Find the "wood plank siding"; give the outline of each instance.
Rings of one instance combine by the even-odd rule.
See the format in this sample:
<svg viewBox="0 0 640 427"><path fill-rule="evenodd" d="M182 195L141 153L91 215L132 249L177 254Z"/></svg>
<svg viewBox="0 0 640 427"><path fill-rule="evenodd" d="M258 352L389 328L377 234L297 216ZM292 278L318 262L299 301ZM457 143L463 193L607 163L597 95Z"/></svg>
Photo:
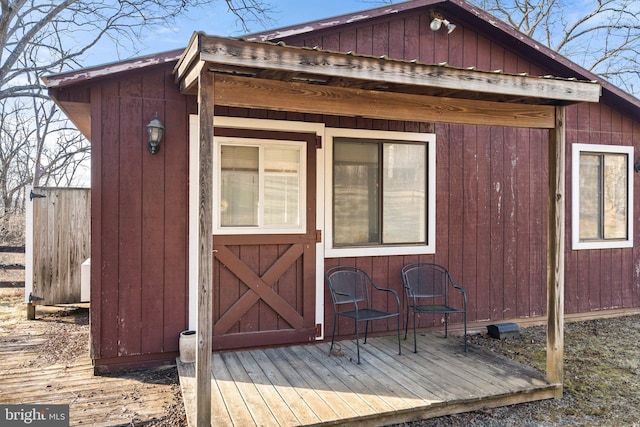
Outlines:
<svg viewBox="0 0 640 427"><path fill-rule="evenodd" d="M98 370L132 366L176 357L180 330L188 329L188 200L189 114L198 114L195 94L182 94L172 69L185 65L186 81L196 84L204 63L186 64L174 61L49 89L56 100L67 112L91 110L91 122L78 121L92 140L92 353ZM337 264L350 264L365 268L377 282L402 292L400 269L406 262L431 261L448 266L454 279L468 290L469 323L545 316L547 307L549 180L549 129L493 126L474 118L474 125L426 122L420 115L409 121L329 114L325 95L322 113L302 111L317 104L299 95L293 112L290 104L270 106L283 98L265 96L271 88L290 89L299 83L217 73L214 81L215 116L321 123L328 127L431 133L436 134L436 251L435 255L341 258L325 259L325 269ZM426 64L446 63L463 71L469 67L499 76L503 74L576 78L566 63L524 50L522 43L467 12L459 14L454 33L430 31L429 8L404 9L399 4L397 12L367 18L274 39L291 46L328 50L327 58L341 56L332 52L351 52L373 58L383 57ZM640 307L640 252L636 249L571 250L571 144L580 143L625 145L640 148L640 113L603 96L600 103L566 105L566 160L565 308L566 314ZM214 271L214 280L230 280L212 304L218 312L231 306L242 288L220 268ZM155 157L146 151L145 126L157 112L167 132ZM446 98L456 91L452 88L419 88L430 93L391 93L366 88L362 91L383 93L397 101L400 96ZM256 92L243 87L243 98L232 105L218 105L226 90L249 82L256 81ZM325 288L324 332L332 330L333 316L330 295ZM441 319L434 316L421 316L421 327L441 327ZM267 270L266 258L247 252L258 271ZM392 322L374 322L373 333L383 334L392 328ZM353 324L339 323L338 332L341 337L352 336ZM266 307L249 313L252 317L273 316ZM542 103L530 107L554 110L556 106ZM640 227L634 227L634 242L640 242ZM242 326L233 324L226 331L243 332ZM499 104L501 94L492 94L491 104ZM635 197L634 213L640 212L640 197ZM332 94L348 90L335 83ZM258 102L273 109L247 107ZM467 102L486 102L480 97L472 100L468 93ZM640 174L635 174L635 186L640 185ZM445 2L449 8L459 7L453 2ZM503 105L501 115L509 114Z"/></svg>
<svg viewBox="0 0 640 427"><path fill-rule="evenodd" d="M612 308L637 307L640 303L640 289L637 285L639 278L638 268L633 267L638 265L640 253L637 248L588 250L575 251L571 249L571 229L567 226L565 257L565 305L568 313L583 312ZM567 108L567 158L570 159L571 143L635 146L636 153L640 146L640 122L606 104L597 105L579 105ZM571 208L571 188L568 180L566 198L569 213ZM634 226L634 241L636 246L640 241L639 228ZM635 196L633 209L636 217L640 207L640 203ZM639 188L640 183L637 172L634 176L634 188ZM567 178L570 179L572 166L570 160L567 163Z"/></svg>
<svg viewBox="0 0 640 427"><path fill-rule="evenodd" d="M546 313L548 153L548 133L543 130L369 120L326 117L322 119L329 126L436 132L437 138L437 218L436 255L375 258L374 279L401 290L399 269L404 263L417 260L434 261L449 266L454 278L464 285L469 293L469 315L474 321L499 320L542 315ZM458 28L449 35L444 31L433 32L428 28L431 18L426 10L383 16L342 27L274 39L292 45L417 61L429 64L447 63L454 67L533 75L553 75L570 78L575 76L558 74L558 68L551 64L533 63L507 46L507 40L488 39L486 35L457 21ZM571 249L570 213L571 209L571 143L636 145L640 144L640 121L603 103L595 104L585 103L566 107L567 154L565 199L567 216L565 260L565 309L567 313L634 307L640 305L640 290L635 284L639 276L633 266L639 262L636 249L614 249L575 251ZM326 266L354 263L365 268L372 268L371 258L327 260ZM423 319L423 326L438 326L439 319ZM326 316L326 330L331 330L332 316ZM635 197L635 212L640 208L640 201ZM635 226L635 242L639 232Z"/></svg>
<svg viewBox="0 0 640 427"><path fill-rule="evenodd" d="M92 235L97 237L92 240L91 293L92 354L97 370L120 367L129 367L155 360L172 360L177 353L179 333L187 327L188 310L187 253L187 226L188 114L194 112L195 100L181 95L173 81L172 68L171 64L140 72L133 72L121 79L105 78L87 87L57 89L55 95L68 103L91 104L92 181ZM151 156L146 149L146 125L157 112L166 129L159 153Z"/></svg>

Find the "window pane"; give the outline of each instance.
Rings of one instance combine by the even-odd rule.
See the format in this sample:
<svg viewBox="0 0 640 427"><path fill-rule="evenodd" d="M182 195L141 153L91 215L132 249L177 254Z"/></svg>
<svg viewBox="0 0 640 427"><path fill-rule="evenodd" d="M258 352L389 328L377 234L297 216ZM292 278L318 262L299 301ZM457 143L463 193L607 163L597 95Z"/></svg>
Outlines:
<svg viewBox="0 0 640 427"><path fill-rule="evenodd" d="M344 245L379 243L379 208L378 189L379 185L378 168L378 144L362 143L345 140L337 140L334 147L333 193L334 199L334 246Z"/></svg>
<svg viewBox="0 0 640 427"><path fill-rule="evenodd" d="M589 154L584 153L580 155L580 239L601 239L600 232L601 217L600 210L602 195L600 180L601 173L600 162L601 156L594 154Z"/></svg>
<svg viewBox="0 0 640 427"><path fill-rule="evenodd" d="M633 208L634 204L631 175L633 170L634 146L622 146L574 143L572 156L574 169L572 199L573 203L572 224L572 248L577 250L584 249L627 248L633 247Z"/></svg>
<svg viewBox="0 0 640 427"><path fill-rule="evenodd" d="M425 243L426 237L426 146L414 144L385 143L383 147L383 243Z"/></svg>
<svg viewBox="0 0 640 427"><path fill-rule="evenodd" d="M222 145L221 150L221 226L258 226L259 175L258 171L259 161L259 147L249 147Z"/></svg>
<svg viewBox="0 0 640 427"><path fill-rule="evenodd" d="M265 148L264 154L265 158L265 191L265 207L264 211L265 217L265 225L269 226L278 225L300 225L300 215L299 209L300 199L300 150L289 148Z"/></svg>
<svg viewBox="0 0 640 427"><path fill-rule="evenodd" d="M604 158L604 197L603 201L604 221L604 239L627 239L627 156L622 154L607 154Z"/></svg>

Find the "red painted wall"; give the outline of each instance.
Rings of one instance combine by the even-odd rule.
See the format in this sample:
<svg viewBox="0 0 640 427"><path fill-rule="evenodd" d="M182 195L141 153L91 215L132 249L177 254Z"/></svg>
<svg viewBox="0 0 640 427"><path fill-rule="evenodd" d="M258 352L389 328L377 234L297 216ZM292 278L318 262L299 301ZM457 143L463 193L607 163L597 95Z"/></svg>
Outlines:
<svg viewBox="0 0 640 427"><path fill-rule="evenodd" d="M91 86L92 130L92 299L91 322L92 337L91 350L98 369L114 364L118 367L134 366L143 361L174 358L178 349L179 333L187 327L187 247L188 115L194 101L180 94L172 76L172 64L104 80ZM157 113L166 130L159 153L152 155L146 149L146 125Z"/></svg>
<svg viewBox="0 0 640 427"><path fill-rule="evenodd" d="M572 237L569 216L567 216L566 233L567 247L565 251L565 302L568 312L586 312L610 308L640 307L640 280L639 276L640 254L638 247L640 240L639 222L634 221L634 248L572 251L570 246ZM590 143L597 144L634 146L637 160L640 147L640 122L604 104L594 105L583 104L567 109L567 158L571 157L571 143ZM634 177L634 218L640 215L640 195L637 190L640 186L640 176L636 173ZM571 199L571 163L567 161L567 198Z"/></svg>
<svg viewBox="0 0 640 427"><path fill-rule="evenodd" d="M437 253L419 258L447 265L454 276L469 292L469 320L498 320L544 315L546 311L548 174L548 135L546 131L536 130L432 124L409 125L340 118L338 125L400 130L413 126L437 133ZM475 30L461 25L449 35L444 31L433 32L429 28L430 17L427 11L414 11L357 23L350 26L283 38L287 44L369 55L419 61L434 64L445 62L452 66L537 75L576 76L558 74L557 64L534 64L497 40L491 40ZM640 139L640 121L603 104L584 104L567 107L567 147L566 217L565 312L574 313L605 309L636 307L640 305L639 275L635 266L640 263L638 249L621 249L572 251L571 246L571 144L575 142L639 146ZM392 257L387 260L355 259L329 260L328 266L338 263L359 265L371 270L375 279L401 291L399 270L404 262L414 261L416 257ZM640 197L635 196L635 213L640 212ZM331 330L332 315L328 312L326 330ZM636 243L640 232L635 226Z"/></svg>
<svg viewBox="0 0 640 427"><path fill-rule="evenodd" d="M178 333L187 327L187 220L188 114L197 112L194 98L180 95L174 82L171 64L88 84L92 113L92 217L92 352L98 366L131 366L174 357L178 347ZM357 118L218 108L215 114L245 117L321 122L332 127L431 132L437 135L437 200L436 255L424 256L334 259L327 260L326 267L340 263L366 267L376 281L401 291L400 270L404 263L418 260L435 261L449 267L455 280L467 288L469 295L469 321L501 320L544 315L546 311L548 172L548 135L546 131L476 126L395 122ZM571 181L571 142L636 145L640 139L640 123L607 105L582 105L567 108L567 213L565 302L567 313L640 306L637 269L640 259L637 249L574 251L570 249ZM395 15L306 36L296 36L284 40L291 45L318 46L327 50L346 51L433 63L447 62L453 66L542 75L550 73L545 64L535 64L462 24L451 34L429 31L427 12ZM146 150L145 126L157 111L167 130L160 153L152 157ZM330 298L326 292L325 332L333 328ZM421 326L439 326L439 319L424 318ZM350 335L353 326L340 324L339 334ZM373 326L379 332L393 328L392 323ZM77 88L77 95L87 97L87 88ZM640 197L635 197L635 213L640 213ZM640 226L636 226L636 242L640 241Z"/></svg>

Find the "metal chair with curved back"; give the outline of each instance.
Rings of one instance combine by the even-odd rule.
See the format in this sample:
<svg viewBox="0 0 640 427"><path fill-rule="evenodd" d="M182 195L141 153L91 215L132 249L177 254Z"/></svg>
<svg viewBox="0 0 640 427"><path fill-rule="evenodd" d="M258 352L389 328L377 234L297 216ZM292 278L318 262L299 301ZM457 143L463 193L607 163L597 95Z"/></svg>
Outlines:
<svg viewBox="0 0 640 427"><path fill-rule="evenodd" d="M346 317L354 320L357 349L357 363L360 364L359 336L358 327L359 322L366 322L365 329L364 343L366 344L369 322L375 320L397 317L398 354L401 354L400 330L400 302L397 292L392 289L377 286L365 271L353 266L338 266L328 269L325 275L326 281L329 287L333 303L334 313L334 320L330 354L333 350L338 316ZM395 301L396 311L372 308L372 292L383 292L392 297L388 299L392 306ZM339 310L340 305L350 305L349 309Z"/></svg>
<svg viewBox="0 0 640 427"><path fill-rule="evenodd" d="M432 263L418 262L405 265L401 271L403 284L406 294L406 301L407 305L405 327L405 339L407 338L409 317L409 312L413 311L414 349L417 353L416 330L416 317L418 313L440 314L444 315L445 331L445 339L448 335L449 314L459 313L463 315L464 329L464 351L467 352L467 299L465 289L453 281L449 272L445 267ZM462 293L462 308L452 306L450 302L450 289Z"/></svg>

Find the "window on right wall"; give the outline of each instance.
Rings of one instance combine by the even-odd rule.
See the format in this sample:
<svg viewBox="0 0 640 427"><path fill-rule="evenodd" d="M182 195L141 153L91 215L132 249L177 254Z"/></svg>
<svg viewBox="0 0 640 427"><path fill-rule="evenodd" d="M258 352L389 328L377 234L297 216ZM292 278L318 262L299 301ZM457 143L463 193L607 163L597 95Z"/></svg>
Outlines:
<svg viewBox="0 0 640 427"><path fill-rule="evenodd" d="M633 146L623 146L584 144L572 144L572 249L596 249L633 247Z"/></svg>

